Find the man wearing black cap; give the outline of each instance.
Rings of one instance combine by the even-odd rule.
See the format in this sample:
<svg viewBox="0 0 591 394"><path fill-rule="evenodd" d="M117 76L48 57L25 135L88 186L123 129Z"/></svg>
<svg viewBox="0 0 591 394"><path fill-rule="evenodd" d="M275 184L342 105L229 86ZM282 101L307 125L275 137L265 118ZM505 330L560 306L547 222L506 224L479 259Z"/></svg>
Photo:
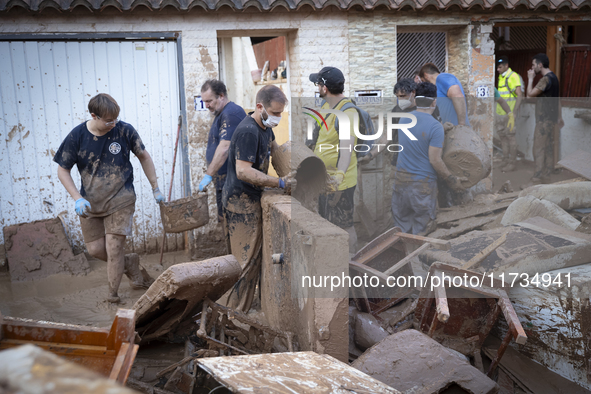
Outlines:
<svg viewBox="0 0 591 394"><path fill-rule="evenodd" d="M355 245L357 241L357 236L353 224L354 202L354 193L357 182L357 158L353 148L357 141L353 127L353 119L356 109L349 108L344 111L351 120L350 139L339 139L339 133L336 123L336 117L333 113L326 116L326 126L322 126L319 131L314 150L315 154L323 160L329 175L333 176L334 182L333 191L320 196L319 203L319 214L334 224L349 232L349 244L350 252L355 252ZM309 78L318 88L319 96L325 100L322 109L331 109L340 110L345 104L353 101L343 95L345 78L342 72L334 67L324 67L317 73L310 74ZM326 148L330 146L334 148Z"/></svg>
<svg viewBox="0 0 591 394"><path fill-rule="evenodd" d="M515 165L517 149L515 133L515 116L518 112L521 102L523 96L522 89L523 84L519 75L509 68L509 61L507 56L500 56L497 62L497 70L499 74L498 81L498 91L500 95L507 103L511 111L507 112L497 103L495 122L495 128L501 141L504 158L504 165L500 170L504 172L509 172L515 170Z"/></svg>

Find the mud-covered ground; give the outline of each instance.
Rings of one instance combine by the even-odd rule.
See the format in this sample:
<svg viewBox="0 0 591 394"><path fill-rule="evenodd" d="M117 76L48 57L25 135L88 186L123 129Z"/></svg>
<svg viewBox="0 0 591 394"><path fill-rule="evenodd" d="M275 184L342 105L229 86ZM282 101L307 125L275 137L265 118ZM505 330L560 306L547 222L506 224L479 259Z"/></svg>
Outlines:
<svg viewBox="0 0 591 394"><path fill-rule="evenodd" d="M89 274L76 276L64 273L54 275L33 281L19 282L11 282L9 273L0 273L0 311L2 315L72 324L86 325L98 327L110 327L118 308L132 308L136 300L143 294L145 290L134 290L130 288L128 279L124 276L119 291L122 303L118 305L109 303L105 300L108 292L107 271L107 263L90 257L89 262L91 269ZM140 262L154 278L171 265L191 261L187 251L165 253L162 266L159 266L160 254L140 255Z"/></svg>

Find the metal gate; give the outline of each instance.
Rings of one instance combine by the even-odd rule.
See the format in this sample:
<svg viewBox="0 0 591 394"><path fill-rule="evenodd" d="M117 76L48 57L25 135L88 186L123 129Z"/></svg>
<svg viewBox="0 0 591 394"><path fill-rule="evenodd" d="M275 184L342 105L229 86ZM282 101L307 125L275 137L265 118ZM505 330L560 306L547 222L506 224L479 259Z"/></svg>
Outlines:
<svg viewBox="0 0 591 394"><path fill-rule="evenodd" d="M397 33L397 76L398 80L405 78L412 78L415 72L418 72L423 65L430 62L435 64L441 72L445 72L446 68L446 32L408 32L406 33Z"/></svg>
<svg viewBox="0 0 591 394"><path fill-rule="evenodd" d="M166 196L170 182L174 145L180 111L177 44L173 39L148 41L126 40L93 41L37 38L33 36L24 40L0 41L0 102L2 118L0 125L0 227L61 216L64 220L74 247L82 247L83 243L78 218L74 210L74 202L57 178L57 165L52 159L60 144L73 127L91 118L86 107L90 98L100 92L109 93L117 100L121 108L120 118L136 128L154 161L161 190ZM154 201L150 185L137 158L132 154L135 188L137 196L133 235L128 241L128 250L138 252L156 252L162 229L158 207ZM178 154L172 199L182 197L183 159ZM168 250L184 249L183 235L168 236ZM72 169L72 175L76 184L81 185L78 170Z"/></svg>

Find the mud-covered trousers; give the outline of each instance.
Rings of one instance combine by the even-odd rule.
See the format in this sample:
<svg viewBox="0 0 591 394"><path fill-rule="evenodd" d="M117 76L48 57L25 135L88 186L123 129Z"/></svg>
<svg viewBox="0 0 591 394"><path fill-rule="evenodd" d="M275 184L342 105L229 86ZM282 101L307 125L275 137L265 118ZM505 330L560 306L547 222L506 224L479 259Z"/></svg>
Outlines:
<svg viewBox="0 0 591 394"><path fill-rule="evenodd" d="M533 178L537 180L547 179L554 167L554 131L557 123L549 120L538 120L535 127L534 134L533 153L535 169Z"/></svg>
<svg viewBox="0 0 591 394"><path fill-rule="evenodd" d="M429 220L436 220L437 204L437 182L434 180L420 180L422 181L405 182L395 181L392 194L391 207L395 226L400 228L404 233L417 234L422 233L427 227Z"/></svg>
<svg viewBox="0 0 591 394"><path fill-rule="evenodd" d="M227 229L229 236L232 253L242 267L242 273L238 281L231 290L227 303L228 307L246 312L250 309L255 293L256 287L259 282L261 272L262 254L262 212L260 203L253 203L249 213L240 213L232 212L227 206L224 212Z"/></svg>

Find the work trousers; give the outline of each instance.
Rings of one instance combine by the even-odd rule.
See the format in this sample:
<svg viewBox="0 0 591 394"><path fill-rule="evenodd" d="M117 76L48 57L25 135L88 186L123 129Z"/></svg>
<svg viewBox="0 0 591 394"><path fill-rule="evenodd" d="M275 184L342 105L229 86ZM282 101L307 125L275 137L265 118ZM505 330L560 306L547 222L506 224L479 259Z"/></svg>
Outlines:
<svg viewBox="0 0 591 394"><path fill-rule="evenodd" d="M227 303L228 307L246 312L248 312L252 304L257 284L259 283L261 273L262 255L262 212L260 203L253 203L252 208L249 213L239 213L233 212L226 207L224 211L231 249L232 253L242 267L242 273L238 281L231 290Z"/></svg>
<svg viewBox="0 0 591 394"><path fill-rule="evenodd" d="M541 180L548 178L554 166L554 149L553 145L554 141L554 131L556 128L556 122L548 120L540 120L536 122L534 134L533 153L535 169L533 178Z"/></svg>
<svg viewBox="0 0 591 394"><path fill-rule="evenodd" d="M509 119L508 115L503 115L495 114L495 128L498 134L500 140L504 158L507 163L512 163L516 160L517 148L515 132L515 128L511 132L507 124Z"/></svg>
<svg viewBox="0 0 591 394"><path fill-rule="evenodd" d="M404 233L417 234L421 233L425 231L430 220L436 220L437 204L437 182L434 180L421 180L423 181L405 182L395 181L392 194L391 207L395 226L400 228Z"/></svg>

